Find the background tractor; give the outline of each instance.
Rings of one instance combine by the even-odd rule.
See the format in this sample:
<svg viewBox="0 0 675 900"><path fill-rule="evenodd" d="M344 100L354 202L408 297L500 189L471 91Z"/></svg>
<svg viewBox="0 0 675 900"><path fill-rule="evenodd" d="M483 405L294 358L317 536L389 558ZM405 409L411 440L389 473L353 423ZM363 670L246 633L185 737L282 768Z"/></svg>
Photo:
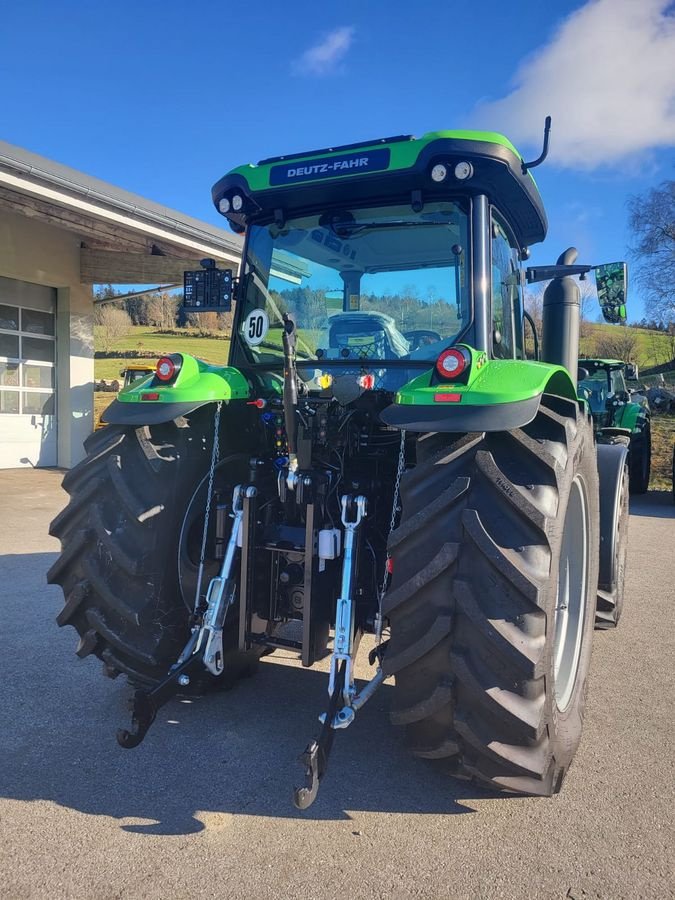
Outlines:
<svg viewBox="0 0 675 900"><path fill-rule="evenodd" d="M87 439L87 458L64 477L70 502L50 527L63 548L48 577L63 587L66 602L57 620L79 632L78 656L98 655L110 677L125 673L135 687L131 728L117 733L123 748L141 742L160 707L179 690L231 684L277 648L296 651L304 667L329 654L328 698L320 732L302 755L306 781L293 795L301 809L314 801L335 734L348 726L383 680L394 677L392 722L404 729L413 754L442 762L448 772L505 791L547 795L559 790L580 741L597 597L603 597L602 625L616 624L623 585L627 515L627 448L620 443L596 444L590 405L577 392L579 289L572 276L595 270L601 307L608 321L625 321L625 265L579 266L572 247L554 265L523 271L529 245L544 239L548 223L530 169L546 157L548 122L543 154L527 164L507 139L495 133L452 131L384 139L271 159L233 170L213 187L213 204L246 239L239 278L208 260L184 279L186 311L235 310L229 366L211 366L183 353L160 358L153 376L126 388L104 413L109 426ZM552 280L545 293L541 359L525 359L523 293L526 281ZM360 685L353 676L354 656L364 633L373 634L372 680Z"/></svg>
<svg viewBox="0 0 675 900"><path fill-rule="evenodd" d="M651 462L651 428L649 404L645 395L628 392L625 376L626 364L618 359L579 359L582 378L579 383L580 393L588 402L593 417L598 443L622 443L629 448L630 492L637 494L647 493L649 485Z"/></svg>
<svg viewBox="0 0 675 900"><path fill-rule="evenodd" d="M123 379L123 389L127 388L135 382L145 379L150 375L154 375L156 368L156 364L140 363L129 363L120 371L120 375Z"/></svg>
<svg viewBox="0 0 675 900"><path fill-rule="evenodd" d="M129 363L120 372L120 376L123 380L121 388L123 390L127 388L135 382L148 378L154 375L156 368L156 364L142 363ZM106 423L101 420L101 416L97 414L94 429L97 430L105 426ZM112 382L112 389L116 391L120 390L118 381Z"/></svg>

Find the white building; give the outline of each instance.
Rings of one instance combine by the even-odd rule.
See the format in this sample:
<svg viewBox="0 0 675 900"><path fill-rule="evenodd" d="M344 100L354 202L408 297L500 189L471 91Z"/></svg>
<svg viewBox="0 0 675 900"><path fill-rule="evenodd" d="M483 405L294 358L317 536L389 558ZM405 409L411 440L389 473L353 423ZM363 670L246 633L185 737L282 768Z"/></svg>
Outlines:
<svg viewBox="0 0 675 900"><path fill-rule="evenodd" d="M83 455L82 443L93 428L93 284L104 283L155 285L181 284L183 270L198 268L200 258L213 257L232 269L237 267L242 246L239 237L0 140L0 468L28 466L73 466Z"/></svg>

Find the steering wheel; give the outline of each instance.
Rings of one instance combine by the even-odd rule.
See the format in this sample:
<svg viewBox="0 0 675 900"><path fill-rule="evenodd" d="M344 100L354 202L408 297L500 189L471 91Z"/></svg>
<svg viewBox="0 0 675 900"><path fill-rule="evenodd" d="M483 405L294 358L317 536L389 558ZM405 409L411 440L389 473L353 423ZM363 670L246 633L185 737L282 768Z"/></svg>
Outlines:
<svg viewBox="0 0 675 900"><path fill-rule="evenodd" d="M410 342L410 353L420 348L437 342L442 340L441 336L438 332L428 329L416 329L404 333L404 337Z"/></svg>

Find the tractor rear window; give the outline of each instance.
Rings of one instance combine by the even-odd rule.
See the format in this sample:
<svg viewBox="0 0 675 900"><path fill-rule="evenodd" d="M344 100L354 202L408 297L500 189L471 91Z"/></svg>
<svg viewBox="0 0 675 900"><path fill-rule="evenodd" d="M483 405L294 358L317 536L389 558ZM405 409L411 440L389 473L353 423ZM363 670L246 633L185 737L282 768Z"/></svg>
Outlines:
<svg viewBox="0 0 675 900"><path fill-rule="evenodd" d="M605 412L610 394L610 384L606 370L598 370L578 383L579 396L587 400L593 413L600 413Z"/></svg>
<svg viewBox="0 0 675 900"><path fill-rule="evenodd" d="M434 361L442 349L451 344L469 323L470 311L467 265L467 214L455 203L427 203L421 212L413 212L409 205L359 209L304 217L280 225L251 226L248 243L243 308L238 311L237 352L240 362L270 365L282 363L282 313L292 314L296 322L298 364L321 361L321 368L357 362Z"/></svg>

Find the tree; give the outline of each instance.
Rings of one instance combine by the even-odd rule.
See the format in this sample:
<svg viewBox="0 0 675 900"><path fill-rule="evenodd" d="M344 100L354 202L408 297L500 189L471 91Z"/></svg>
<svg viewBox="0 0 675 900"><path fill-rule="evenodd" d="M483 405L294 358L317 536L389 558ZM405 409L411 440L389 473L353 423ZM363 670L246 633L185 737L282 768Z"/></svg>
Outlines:
<svg viewBox="0 0 675 900"><path fill-rule="evenodd" d="M223 332L225 336L231 337L232 333L233 319L233 312L222 312L217 314L217 323L218 331Z"/></svg>
<svg viewBox="0 0 675 900"><path fill-rule="evenodd" d="M145 316L147 324L158 328L162 330L170 330L176 327L177 307L177 298L166 292L161 292L147 296L145 304Z"/></svg>
<svg viewBox="0 0 675 900"><path fill-rule="evenodd" d="M539 335L541 336L542 323L543 319L543 303L545 288L547 283L536 283L527 287L524 297L524 303L525 309L530 315L534 321Z"/></svg>
<svg viewBox="0 0 675 900"><path fill-rule="evenodd" d="M629 217L629 226L633 234L631 253L638 282L645 291L647 311L664 324L675 319L675 181L665 181L645 194L631 197L628 203Z"/></svg>
<svg viewBox="0 0 675 900"><path fill-rule="evenodd" d="M196 329L201 336L207 336L218 330L218 314L214 311L205 311L207 312L192 313L186 314L186 321L188 326Z"/></svg>
<svg viewBox="0 0 675 900"><path fill-rule="evenodd" d="M638 353L639 349L638 336L634 329L626 327L615 327L599 336L597 340L597 354L600 358L621 360L626 362L639 363Z"/></svg>
<svg viewBox="0 0 675 900"><path fill-rule="evenodd" d="M587 277L585 280L578 279L578 283L580 290L580 334L581 338L587 339L591 337L593 329L590 322L591 310L594 303L597 303L597 292L592 280Z"/></svg>
<svg viewBox="0 0 675 900"><path fill-rule="evenodd" d="M105 304L96 306L95 317L95 322L97 326L97 338L100 345L105 352L109 352L115 342L127 336L131 328L131 319L126 311L111 304Z"/></svg>
<svg viewBox="0 0 675 900"><path fill-rule="evenodd" d="M587 337L590 329L588 328L593 304L597 299L597 293L594 285L589 278L577 281L580 292L580 323L582 336ZM543 308L544 294L549 282L538 282L527 287L524 298L525 308L530 314L537 325L538 329L541 329L543 314Z"/></svg>

